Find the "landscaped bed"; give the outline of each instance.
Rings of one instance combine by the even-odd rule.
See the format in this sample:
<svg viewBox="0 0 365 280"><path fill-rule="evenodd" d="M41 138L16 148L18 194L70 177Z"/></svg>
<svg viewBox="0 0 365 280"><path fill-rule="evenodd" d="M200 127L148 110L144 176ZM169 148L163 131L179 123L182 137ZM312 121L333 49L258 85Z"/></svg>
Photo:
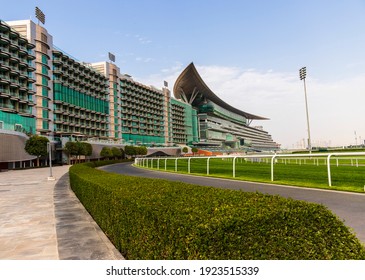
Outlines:
<svg viewBox="0 0 365 280"><path fill-rule="evenodd" d="M109 173L93 168L97 165L106 164L101 162L75 165L70 168L70 179L72 188L85 207L121 253L128 259L298 259L365 259L365 249L352 232L324 206L275 196L214 188L164 180L135 177Z"/></svg>

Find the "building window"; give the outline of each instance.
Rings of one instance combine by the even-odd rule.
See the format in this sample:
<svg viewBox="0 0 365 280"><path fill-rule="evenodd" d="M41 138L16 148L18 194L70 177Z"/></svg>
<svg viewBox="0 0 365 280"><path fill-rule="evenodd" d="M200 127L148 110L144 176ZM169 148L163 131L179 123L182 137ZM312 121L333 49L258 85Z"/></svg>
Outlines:
<svg viewBox="0 0 365 280"><path fill-rule="evenodd" d="M48 130L49 128L49 126L48 121L43 121L42 124L42 128Z"/></svg>
<svg viewBox="0 0 365 280"><path fill-rule="evenodd" d="M41 47L41 52L46 53L47 55L48 50L47 46L42 44Z"/></svg>
<svg viewBox="0 0 365 280"><path fill-rule="evenodd" d="M14 130L20 132L22 131L22 125L20 124L15 124L14 126Z"/></svg>
<svg viewBox="0 0 365 280"><path fill-rule="evenodd" d="M47 35L43 33L41 33L41 41L47 43Z"/></svg>

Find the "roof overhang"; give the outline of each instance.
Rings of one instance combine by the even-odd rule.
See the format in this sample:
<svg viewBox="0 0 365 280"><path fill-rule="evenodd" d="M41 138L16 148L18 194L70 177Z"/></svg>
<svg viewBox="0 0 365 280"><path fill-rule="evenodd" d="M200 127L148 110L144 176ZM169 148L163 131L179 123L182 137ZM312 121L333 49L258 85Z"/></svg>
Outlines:
<svg viewBox="0 0 365 280"><path fill-rule="evenodd" d="M199 93L203 95L206 99L211 101L216 104L228 110L244 117L250 120L267 120L268 118L263 117L251 114L240 110L228 104L218 97L205 83L199 74L193 63L190 63L179 76L176 81L173 90L175 98L180 99L188 103L192 104L195 98Z"/></svg>

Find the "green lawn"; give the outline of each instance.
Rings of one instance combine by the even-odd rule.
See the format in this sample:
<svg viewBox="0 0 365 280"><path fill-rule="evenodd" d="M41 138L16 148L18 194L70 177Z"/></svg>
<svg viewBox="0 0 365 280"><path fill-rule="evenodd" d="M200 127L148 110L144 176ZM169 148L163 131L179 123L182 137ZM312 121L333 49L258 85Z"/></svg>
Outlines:
<svg viewBox="0 0 365 280"><path fill-rule="evenodd" d="M365 183L365 160L363 156L357 160L358 168L356 165L356 160L347 158L338 160L339 167L335 158L331 158L331 167L332 187L328 186L327 166L325 163L325 158L299 159L286 159L280 158L274 166L274 183L280 184L329 189L359 192L363 192ZM253 162L239 158L236 158L236 175L235 179L262 182L271 182L271 169L270 160L262 159L261 162ZM209 176L231 178L233 174L231 158L211 158L209 164ZM207 176L207 158L192 158L190 164L190 174L202 175ZM188 173L188 158L179 158L177 164L177 171L180 173ZM166 164L166 171L175 172L175 159L167 159ZM159 159L159 170L165 170L165 159ZM152 164L155 170L158 166L157 160L154 160ZM151 159L149 159L149 168L151 168Z"/></svg>

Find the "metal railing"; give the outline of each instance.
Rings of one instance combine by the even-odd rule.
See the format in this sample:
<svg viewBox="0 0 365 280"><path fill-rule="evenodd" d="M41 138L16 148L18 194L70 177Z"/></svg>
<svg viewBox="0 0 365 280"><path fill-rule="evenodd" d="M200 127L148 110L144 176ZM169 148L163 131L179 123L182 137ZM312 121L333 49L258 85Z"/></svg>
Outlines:
<svg viewBox="0 0 365 280"><path fill-rule="evenodd" d="M331 158L336 157L336 165L339 166L338 159L342 157L352 157L351 161L351 165L359 166L358 159L353 157L365 156L365 152L342 152L344 153L303 154L281 154L259 155L252 155L220 156L198 157L180 157L142 158L136 158L134 163L135 165L149 168L153 168L155 160L157 163L157 169L160 170L160 161L164 159L164 170L167 171L167 160L174 160L174 171L177 172L178 170L178 160L188 160L188 174L192 173L191 172L191 159L207 159L206 164L206 174L210 176L210 159L232 159L232 177L236 179L236 159L240 158L245 159L258 160L265 159L268 164L270 161L271 169L271 181L274 182L274 166L278 159L283 159L283 163L286 164L286 159L296 159L300 165L302 159L314 159L314 164L320 165L318 158L324 158L324 163L327 167L328 186L332 186L331 171Z"/></svg>

